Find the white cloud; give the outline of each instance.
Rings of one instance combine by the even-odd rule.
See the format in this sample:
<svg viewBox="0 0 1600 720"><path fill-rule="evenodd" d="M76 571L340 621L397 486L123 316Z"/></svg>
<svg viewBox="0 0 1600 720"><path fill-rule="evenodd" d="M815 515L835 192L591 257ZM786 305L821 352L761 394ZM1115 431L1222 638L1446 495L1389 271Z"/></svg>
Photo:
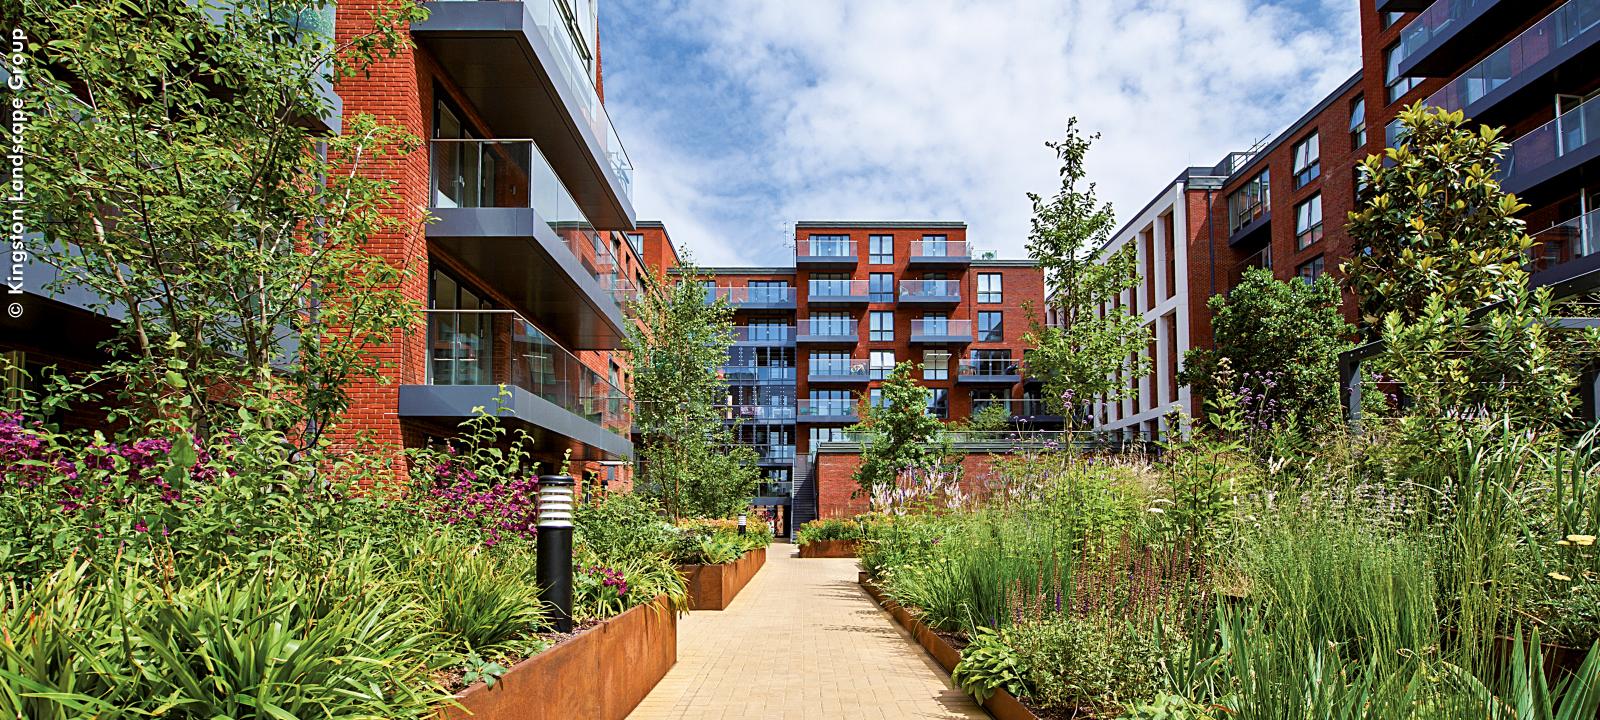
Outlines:
<svg viewBox="0 0 1600 720"><path fill-rule="evenodd" d="M805 0L731 3L724 0L683 0L631 18L656 23L683 46L651 68L618 67L608 54L607 90L640 173L636 202L640 217L661 219L702 264L786 263L792 222L801 219L964 219L978 248L1019 257L1030 217L1025 192L1049 193L1057 184L1056 163L1042 142L1059 137L1068 115L1102 135L1087 164L1103 199L1114 201L1120 218L1136 211L1184 166L1207 164L1285 127L1358 67L1357 10L1354 0L1321 0L1321 6L1296 9L1245 0L1046 1L894 0ZM734 109L672 102L675 92L629 93L646 83L693 82L695 92L746 99ZM718 126L730 127L729 142L716 142Z"/></svg>

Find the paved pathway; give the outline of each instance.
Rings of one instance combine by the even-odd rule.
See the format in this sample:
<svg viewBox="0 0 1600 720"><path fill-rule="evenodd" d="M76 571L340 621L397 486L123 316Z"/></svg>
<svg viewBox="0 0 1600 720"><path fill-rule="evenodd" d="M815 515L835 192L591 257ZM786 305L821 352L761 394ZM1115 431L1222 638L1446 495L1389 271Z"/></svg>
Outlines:
<svg viewBox="0 0 1600 720"><path fill-rule="evenodd" d="M679 620L678 663L632 714L631 720L754 718L814 718L818 719L987 718L987 714L949 681L948 676L898 624L859 588L855 559L798 559L794 545L776 544L769 547L767 563L725 611L697 611Z"/></svg>

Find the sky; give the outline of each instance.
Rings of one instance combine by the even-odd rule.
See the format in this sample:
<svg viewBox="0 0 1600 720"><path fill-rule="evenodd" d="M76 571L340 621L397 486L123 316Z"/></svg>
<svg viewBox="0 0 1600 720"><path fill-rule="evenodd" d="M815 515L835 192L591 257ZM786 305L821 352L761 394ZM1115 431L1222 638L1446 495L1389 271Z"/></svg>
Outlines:
<svg viewBox="0 0 1600 720"><path fill-rule="evenodd" d="M1101 200L1112 202L1119 223L1136 213L1187 165L1215 165L1226 154L1277 134L1360 68L1357 0L608 0L599 7L606 106L636 168L634 203L639 220L663 220L676 244L702 266L792 264L793 224L800 220L964 220L974 252L994 251L1000 258L1023 257L1031 213L1027 192L1050 196L1059 186L1058 163L1044 142L1061 137L1069 116L1099 135L1086 166Z"/></svg>

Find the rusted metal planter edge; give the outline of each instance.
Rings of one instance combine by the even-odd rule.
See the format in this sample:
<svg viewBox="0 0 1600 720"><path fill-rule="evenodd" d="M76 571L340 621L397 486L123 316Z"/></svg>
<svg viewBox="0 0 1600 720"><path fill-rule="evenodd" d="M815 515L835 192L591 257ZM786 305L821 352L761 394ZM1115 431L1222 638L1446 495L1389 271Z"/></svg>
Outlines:
<svg viewBox="0 0 1600 720"><path fill-rule="evenodd" d="M857 557L858 547L858 540L824 540L811 543L800 545L799 550L801 558L848 558Z"/></svg>
<svg viewBox="0 0 1600 720"><path fill-rule="evenodd" d="M748 551L737 559L728 563L679 566L678 570L685 578L689 593L690 610L725 610L764 565L766 558L766 547Z"/></svg>

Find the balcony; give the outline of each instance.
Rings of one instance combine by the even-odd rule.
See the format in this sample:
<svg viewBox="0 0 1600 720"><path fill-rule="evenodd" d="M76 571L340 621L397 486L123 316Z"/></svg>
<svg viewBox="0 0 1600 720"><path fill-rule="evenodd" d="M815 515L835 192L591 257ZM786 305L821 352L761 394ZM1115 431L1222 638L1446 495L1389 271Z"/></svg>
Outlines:
<svg viewBox="0 0 1600 720"><path fill-rule="evenodd" d="M532 138L547 153L550 162L580 202L583 212L605 229L632 228L635 216L632 201L633 166L595 87L586 48L574 38L557 0L425 1L430 17L411 26L416 43L428 49L497 134Z"/></svg>
<svg viewBox="0 0 1600 720"><path fill-rule="evenodd" d="M796 407L788 405L766 405L736 404L725 407L724 419L729 422L737 421L747 423L780 424L789 424L794 422L796 417Z"/></svg>
<svg viewBox="0 0 1600 720"><path fill-rule="evenodd" d="M758 485L757 493L758 497L767 498L788 498L792 495L793 487L793 482L763 482Z"/></svg>
<svg viewBox="0 0 1600 720"><path fill-rule="evenodd" d="M795 327L787 325L749 325L733 327L733 346L792 346L795 342Z"/></svg>
<svg viewBox="0 0 1600 720"><path fill-rule="evenodd" d="M1534 285L1559 285L1600 270L1600 210L1595 210L1532 235L1535 245L1531 253L1529 268L1534 274L1531 279Z"/></svg>
<svg viewBox="0 0 1600 720"><path fill-rule="evenodd" d="M856 408L857 400L852 398L843 399L803 399L798 401L798 421L804 423L854 423L859 421Z"/></svg>
<svg viewBox="0 0 1600 720"><path fill-rule="evenodd" d="M820 236L798 240L796 247L796 266L808 268L852 268L858 264L857 243L846 238L831 236Z"/></svg>
<svg viewBox="0 0 1600 720"><path fill-rule="evenodd" d="M853 280L813 279L808 281L807 303L814 305L866 304L869 299L867 280Z"/></svg>
<svg viewBox="0 0 1600 720"><path fill-rule="evenodd" d="M796 289L792 287L714 287L708 289L707 304L719 298L736 309L750 309L754 310L785 309L791 310L796 308Z"/></svg>
<svg viewBox="0 0 1600 720"><path fill-rule="evenodd" d="M958 363L958 384L993 384L1008 385L1022 382L1020 362L1011 358L986 358L982 359L964 359Z"/></svg>
<svg viewBox="0 0 1600 720"><path fill-rule="evenodd" d="M858 342L859 321L828 318L812 318L800 324L796 343L820 343L853 344Z"/></svg>
<svg viewBox="0 0 1600 720"><path fill-rule="evenodd" d="M627 438L632 402L628 396L518 314L508 310L428 310L427 337L429 351L426 384L400 386L398 414L402 417L433 419L452 423L477 415L480 407L540 430L532 434L541 450L558 454L570 449L574 460L607 460L632 457L632 445Z"/></svg>
<svg viewBox="0 0 1600 720"><path fill-rule="evenodd" d="M807 378L808 383L866 383L869 379L869 361L865 359L823 358L813 358L809 363Z"/></svg>
<svg viewBox="0 0 1600 720"><path fill-rule="evenodd" d="M751 446L758 454L758 465L788 465L793 463L796 458L796 449L794 445L757 445Z"/></svg>
<svg viewBox="0 0 1600 720"><path fill-rule="evenodd" d="M619 304L631 290L621 278L607 238L590 222L532 140L433 140L430 147L431 179L430 211L437 219L425 228L430 243L448 252L518 307L539 318L551 330L581 349L610 349L620 347L626 322Z"/></svg>
<svg viewBox="0 0 1600 720"><path fill-rule="evenodd" d="M1040 398L976 398L972 399L972 414L976 415L993 406L1003 406L1013 420L1037 423L1058 423L1062 421L1062 416L1049 409L1046 403Z"/></svg>
<svg viewBox="0 0 1600 720"><path fill-rule="evenodd" d="M1482 123L1497 124L1517 120L1512 114L1526 107L1524 100L1541 102L1567 88L1558 86L1562 67L1585 68L1600 60L1596 45L1600 38L1600 0L1570 0L1428 97L1425 104L1453 111L1459 110ZM1490 31L1502 23L1483 21L1482 25ZM1502 0L1498 6L1511 6L1517 4Z"/></svg>
<svg viewBox="0 0 1600 720"><path fill-rule="evenodd" d="M1256 268L1272 270L1271 249L1270 245L1250 255L1231 268L1227 279L1228 285L1223 291L1224 295L1242 283L1245 273L1251 269Z"/></svg>
<svg viewBox="0 0 1600 720"><path fill-rule="evenodd" d="M793 384L796 378L796 368L792 366L730 365L722 365L721 370L723 379L731 384Z"/></svg>
<svg viewBox="0 0 1600 720"><path fill-rule="evenodd" d="M1391 12L1412 12L1424 10L1428 7L1432 0L1376 0L1376 9L1378 13Z"/></svg>
<svg viewBox="0 0 1600 720"><path fill-rule="evenodd" d="M1554 195L1560 195L1564 185L1556 181L1576 178L1584 165L1595 159L1600 150L1600 99L1591 99L1563 113L1550 122L1515 139L1502 161L1501 184L1504 190L1517 194L1524 200L1536 205Z"/></svg>
<svg viewBox="0 0 1600 720"><path fill-rule="evenodd" d="M960 303L960 280L902 280L899 286L899 302L903 304L924 305L955 305Z"/></svg>
<svg viewBox="0 0 1600 720"><path fill-rule="evenodd" d="M1519 6L1525 19L1529 10L1522 3L1509 0L1434 0L1404 27L1401 32L1398 66L1400 75L1415 77L1441 77L1449 74L1498 38L1496 32L1502 37L1506 28L1518 25L1518 18L1513 16L1512 6Z"/></svg>
<svg viewBox="0 0 1600 720"><path fill-rule="evenodd" d="M914 344L965 344L973 341L971 320L937 319L912 319L910 341Z"/></svg>
<svg viewBox="0 0 1600 720"><path fill-rule="evenodd" d="M924 239L911 242L908 263L910 267L965 267L970 265L971 257L968 243L964 241L935 240Z"/></svg>

